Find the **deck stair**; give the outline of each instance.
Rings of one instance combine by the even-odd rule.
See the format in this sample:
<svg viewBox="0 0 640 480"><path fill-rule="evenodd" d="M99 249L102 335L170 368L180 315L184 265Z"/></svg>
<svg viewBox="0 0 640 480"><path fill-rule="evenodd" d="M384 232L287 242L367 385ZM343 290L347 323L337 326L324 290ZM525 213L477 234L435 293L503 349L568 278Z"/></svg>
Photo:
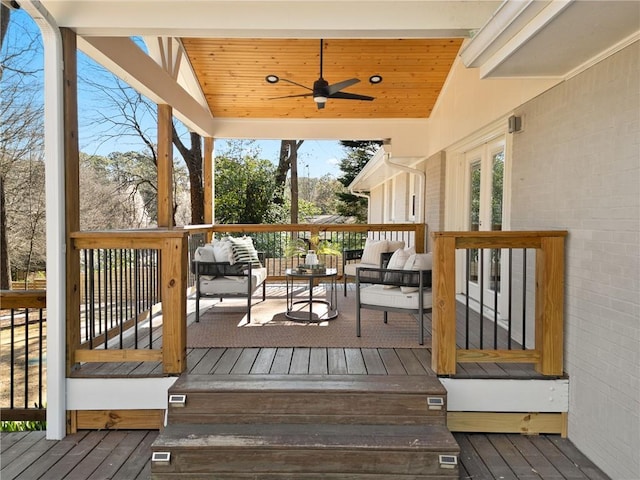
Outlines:
<svg viewBox="0 0 640 480"><path fill-rule="evenodd" d="M152 446L152 478L156 480L182 478L339 479L432 479L458 478L459 447L446 426L446 391L436 376L350 375L231 375L226 376L184 375L170 388L167 425Z"/></svg>

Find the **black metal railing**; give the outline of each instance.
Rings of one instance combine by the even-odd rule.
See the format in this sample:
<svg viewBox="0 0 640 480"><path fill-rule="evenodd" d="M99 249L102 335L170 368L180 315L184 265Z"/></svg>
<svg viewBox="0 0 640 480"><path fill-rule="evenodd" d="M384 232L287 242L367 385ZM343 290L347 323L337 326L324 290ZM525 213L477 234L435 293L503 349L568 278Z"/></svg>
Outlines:
<svg viewBox="0 0 640 480"><path fill-rule="evenodd" d="M283 279L286 269L295 267L303 262L307 250L315 250L320 261L328 267L338 269L338 275L342 276L342 255L344 250L363 248L367 239L403 240L406 247L414 246L421 252L424 248L425 226L412 224L384 225L351 225L280 224L276 225L216 225L206 229L216 238L247 235L251 237L257 250L264 252L269 279ZM202 232L197 229L192 235ZM191 239L189 243L196 243Z"/></svg>
<svg viewBox="0 0 640 480"><path fill-rule="evenodd" d="M81 313L80 344L87 344L91 348L153 348L154 336L153 328L154 306L160 303L160 290L159 286L160 258L157 250L149 249L85 249L80 251L81 259Z"/></svg>
<svg viewBox="0 0 640 480"><path fill-rule="evenodd" d="M532 339L534 327L533 311L528 311L532 301L530 297L535 295L533 276L527 269L528 258L535 260L535 249L465 249L465 274L463 292L463 302L464 348L526 350L528 340Z"/></svg>
<svg viewBox="0 0 640 480"><path fill-rule="evenodd" d="M42 290L16 291L1 291L0 296L2 307L0 321L0 378L2 386L0 393L0 416L3 421L44 421L46 400L46 292Z"/></svg>

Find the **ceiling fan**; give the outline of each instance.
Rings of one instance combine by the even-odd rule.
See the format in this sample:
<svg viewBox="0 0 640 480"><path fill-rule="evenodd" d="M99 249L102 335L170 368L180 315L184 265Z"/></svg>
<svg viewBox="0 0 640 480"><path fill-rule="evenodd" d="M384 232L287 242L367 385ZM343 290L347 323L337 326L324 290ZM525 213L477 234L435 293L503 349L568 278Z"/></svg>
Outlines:
<svg viewBox="0 0 640 480"><path fill-rule="evenodd" d="M357 78L353 78L330 85L323 77L323 39L320 39L320 65L319 78L313 83L313 89L288 79L280 78L275 75L267 75L264 79L271 84L275 84L281 80L303 88L310 91L310 93L283 96L270 98L275 99L301 97L313 97L318 109L323 109L326 103L329 98L338 99L370 101L374 100L374 97L344 92L342 90L361 81ZM376 76L379 80L371 83L379 83L382 77Z"/></svg>

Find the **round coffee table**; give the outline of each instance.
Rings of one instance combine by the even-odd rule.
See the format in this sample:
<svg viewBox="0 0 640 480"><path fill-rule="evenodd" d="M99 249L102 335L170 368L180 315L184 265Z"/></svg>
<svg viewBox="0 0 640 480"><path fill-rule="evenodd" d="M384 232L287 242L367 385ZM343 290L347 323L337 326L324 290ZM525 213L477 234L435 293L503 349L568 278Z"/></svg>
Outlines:
<svg viewBox="0 0 640 480"><path fill-rule="evenodd" d="M331 319L336 318L338 314L337 307L337 291L336 287L337 269L333 268L327 268L316 272L310 271L301 272L295 269L287 269L285 273L287 307L285 315L288 318L293 320L311 322L318 322ZM295 292L293 287L296 280L303 280L308 282L308 297L295 300ZM313 293L314 284L317 280L321 281L325 281L328 286L328 299L314 298ZM317 312L314 319L313 304L324 304L326 307L326 314L319 315ZM303 305L300 309L294 309L294 305Z"/></svg>

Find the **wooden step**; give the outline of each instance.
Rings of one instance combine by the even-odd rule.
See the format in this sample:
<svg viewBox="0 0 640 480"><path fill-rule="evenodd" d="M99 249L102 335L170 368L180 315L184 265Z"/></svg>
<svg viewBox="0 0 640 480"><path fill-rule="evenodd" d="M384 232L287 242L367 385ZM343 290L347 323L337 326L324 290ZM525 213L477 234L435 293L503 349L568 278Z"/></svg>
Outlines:
<svg viewBox="0 0 640 480"><path fill-rule="evenodd" d="M459 447L447 427L436 425L367 425L251 424L233 425L218 424L214 425L169 425L159 436L153 444L154 459L151 466L152 478L156 480L183 478L251 479L326 479L377 480L385 478L402 480L415 479L440 479L459 478L458 465Z"/></svg>
<svg viewBox="0 0 640 480"><path fill-rule="evenodd" d="M444 425L446 421L446 390L435 376L351 375L248 375L236 376L184 375L170 388L168 419L169 424L241 423L414 424L433 424Z"/></svg>

